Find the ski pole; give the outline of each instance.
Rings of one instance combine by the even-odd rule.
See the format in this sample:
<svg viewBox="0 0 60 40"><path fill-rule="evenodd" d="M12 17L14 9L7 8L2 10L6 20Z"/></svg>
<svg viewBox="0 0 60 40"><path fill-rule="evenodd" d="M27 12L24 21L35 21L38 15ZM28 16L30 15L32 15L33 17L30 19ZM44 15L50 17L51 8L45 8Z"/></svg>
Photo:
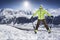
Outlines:
<svg viewBox="0 0 60 40"><path fill-rule="evenodd" d="M53 22L54 18L49 17L52 19L52 28L53 26ZM50 28L51 28L51 27L50 26Z"/></svg>
<svg viewBox="0 0 60 40"><path fill-rule="evenodd" d="M53 24L54 18L52 18L52 26L53 28Z"/></svg>
<svg viewBox="0 0 60 40"><path fill-rule="evenodd" d="M34 29L35 29L35 27L33 23L33 20L31 19L32 24Z"/></svg>

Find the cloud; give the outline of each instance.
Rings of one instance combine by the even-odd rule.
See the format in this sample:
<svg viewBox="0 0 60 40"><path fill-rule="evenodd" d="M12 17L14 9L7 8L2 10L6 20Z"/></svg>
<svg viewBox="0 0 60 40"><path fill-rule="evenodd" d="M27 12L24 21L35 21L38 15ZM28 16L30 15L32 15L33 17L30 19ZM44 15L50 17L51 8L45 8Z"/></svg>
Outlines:
<svg viewBox="0 0 60 40"><path fill-rule="evenodd" d="M52 14L53 16L57 16L60 15L60 8L56 9L48 9L48 12Z"/></svg>

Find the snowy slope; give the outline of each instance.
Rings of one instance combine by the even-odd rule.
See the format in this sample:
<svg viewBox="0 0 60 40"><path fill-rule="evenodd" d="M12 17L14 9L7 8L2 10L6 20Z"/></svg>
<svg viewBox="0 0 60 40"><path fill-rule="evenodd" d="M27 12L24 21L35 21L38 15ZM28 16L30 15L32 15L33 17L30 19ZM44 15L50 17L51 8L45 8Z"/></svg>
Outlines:
<svg viewBox="0 0 60 40"><path fill-rule="evenodd" d="M4 25L0 25L0 40L36 40L37 38L35 34L33 34L30 32L19 30L10 26Z"/></svg>
<svg viewBox="0 0 60 40"><path fill-rule="evenodd" d="M60 40L60 30L59 32L60 28L53 28L52 31L55 31L50 34L48 34L48 33L44 31L40 31L36 34L35 35L33 31L28 31L20 30L10 26L4 25L0 25L0 40Z"/></svg>

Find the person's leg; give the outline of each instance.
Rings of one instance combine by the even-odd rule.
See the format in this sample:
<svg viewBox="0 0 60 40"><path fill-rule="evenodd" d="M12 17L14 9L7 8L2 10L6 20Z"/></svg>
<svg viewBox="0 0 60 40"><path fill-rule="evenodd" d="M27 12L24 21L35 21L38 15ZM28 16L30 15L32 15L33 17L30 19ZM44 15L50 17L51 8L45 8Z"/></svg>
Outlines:
<svg viewBox="0 0 60 40"><path fill-rule="evenodd" d="M45 19L42 20L42 21L46 29L49 30L49 28L47 24Z"/></svg>
<svg viewBox="0 0 60 40"><path fill-rule="evenodd" d="M42 20L44 24L46 29L47 29L48 33L51 33L51 31L48 26L46 22L46 20Z"/></svg>
<svg viewBox="0 0 60 40"><path fill-rule="evenodd" d="M38 29L40 23L40 20L38 20L37 23L35 30L39 30Z"/></svg>
<svg viewBox="0 0 60 40"><path fill-rule="evenodd" d="M34 29L35 35L37 33L40 22L40 20L38 20L37 23L35 30Z"/></svg>

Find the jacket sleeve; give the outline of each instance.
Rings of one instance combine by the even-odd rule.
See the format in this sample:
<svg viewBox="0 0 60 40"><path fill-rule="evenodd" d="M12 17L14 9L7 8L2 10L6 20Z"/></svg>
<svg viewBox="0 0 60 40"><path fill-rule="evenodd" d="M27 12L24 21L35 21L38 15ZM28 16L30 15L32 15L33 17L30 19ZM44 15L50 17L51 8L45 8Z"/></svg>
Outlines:
<svg viewBox="0 0 60 40"><path fill-rule="evenodd" d="M45 14L49 15L47 16L53 16L46 10L45 9Z"/></svg>
<svg viewBox="0 0 60 40"><path fill-rule="evenodd" d="M33 15L33 17L36 16L39 11L38 9Z"/></svg>

